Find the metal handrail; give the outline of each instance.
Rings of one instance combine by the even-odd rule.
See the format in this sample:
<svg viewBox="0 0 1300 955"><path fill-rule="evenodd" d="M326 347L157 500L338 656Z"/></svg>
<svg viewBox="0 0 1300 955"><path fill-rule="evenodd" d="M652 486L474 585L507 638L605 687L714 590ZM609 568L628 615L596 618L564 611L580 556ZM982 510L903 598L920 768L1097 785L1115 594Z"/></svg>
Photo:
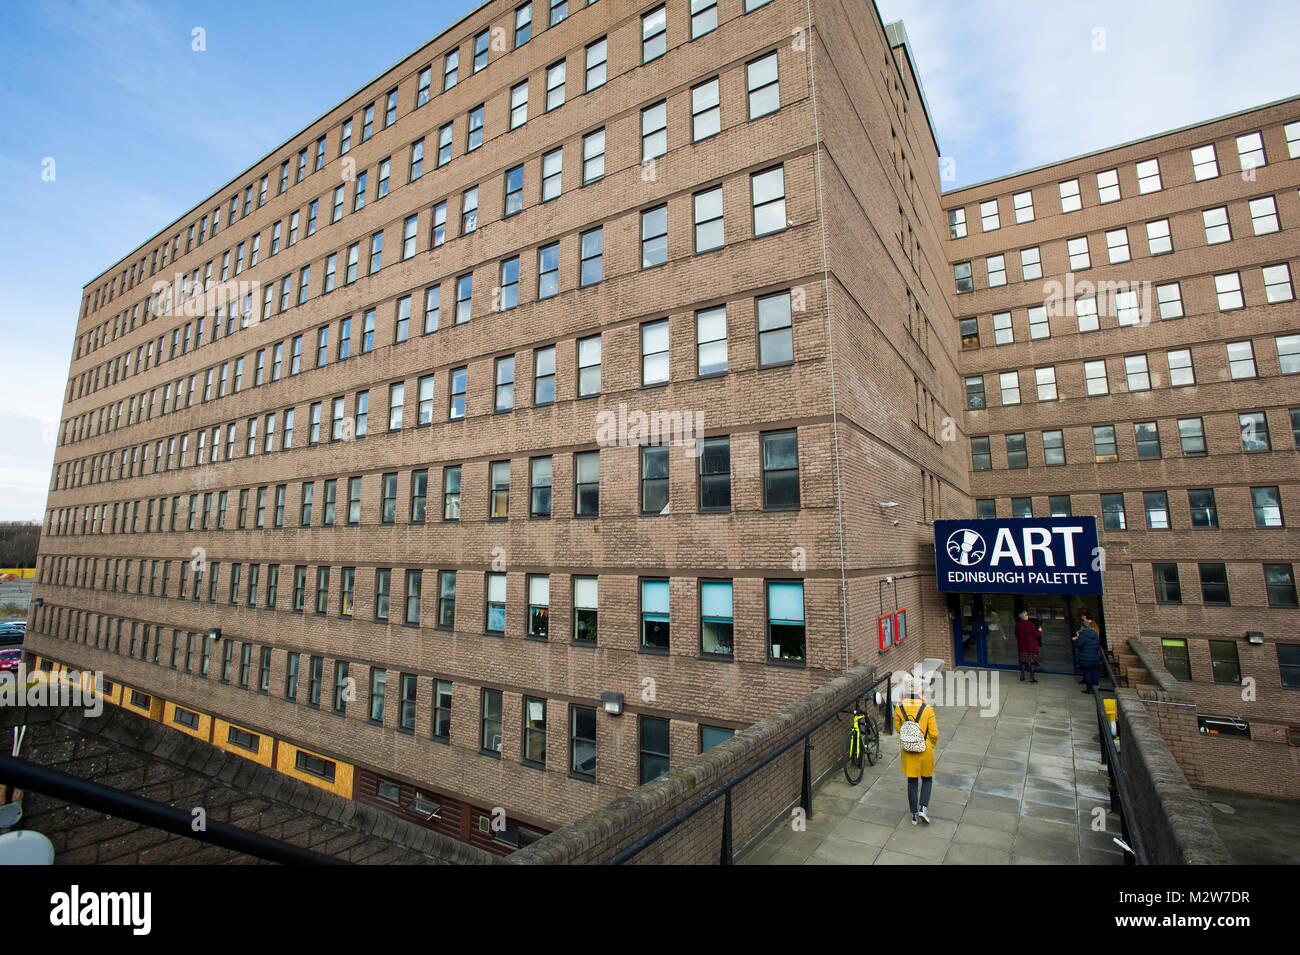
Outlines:
<svg viewBox="0 0 1300 955"><path fill-rule="evenodd" d="M1107 766L1112 791L1111 796L1112 809L1118 809L1121 823L1121 833L1130 852L1125 852L1126 864L1148 865L1150 861L1133 807L1134 801L1126 774L1119 762L1118 751L1112 737L1099 686L1094 694L1098 717L1099 739L1104 760ZM1105 652L1101 652L1100 656L1106 676L1117 690L1119 685Z"/></svg>
<svg viewBox="0 0 1300 955"><path fill-rule="evenodd" d="M189 812L12 756L0 755L0 780L12 786L40 793L117 817L280 864L347 865L351 863L217 821L206 821L204 830L193 830L193 815Z"/></svg>
<svg viewBox="0 0 1300 955"><path fill-rule="evenodd" d="M720 865L731 865L734 860L732 841L732 790L800 742L804 744L803 774L800 803L808 818L812 817L811 766L811 735L827 723L845 713L847 705L853 705L870 693L883 682L887 685L885 706L887 712L892 711L892 670L863 688L854 691L844 702L801 733L768 754L762 759L719 785L606 861L605 865L619 865L628 861L721 797L725 800ZM892 724L885 719L882 731L892 734Z"/></svg>

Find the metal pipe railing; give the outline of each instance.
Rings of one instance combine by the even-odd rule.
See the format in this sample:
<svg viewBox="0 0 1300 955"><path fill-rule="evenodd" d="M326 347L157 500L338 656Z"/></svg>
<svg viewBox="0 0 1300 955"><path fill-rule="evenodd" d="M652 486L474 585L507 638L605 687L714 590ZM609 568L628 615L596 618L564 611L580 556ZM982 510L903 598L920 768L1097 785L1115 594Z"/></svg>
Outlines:
<svg viewBox="0 0 1300 955"><path fill-rule="evenodd" d="M732 845L732 790L801 742L804 746L800 803L808 817L812 817L811 768L811 735L845 711L845 707L870 694L883 682L887 685L885 712L892 714L892 670L867 686L843 697L835 708L805 730L765 756L760 760L713 789L609 859L603 864L618 865L627 862L721 797L725 797L720 865L730 865L734 860ZM881 732L893 733L892 718L882 721Z"/></svg>
<svg viewBox="0 0 1300 955"><path fill-rule="evenodd" d="M1132 794L1126 774L1119 763L1118 751L1110 730L1110 722L1105 712L1104 701L1099 686L1094 693L1098 717L1099 740L1104 761L1107 765L1111 789L1112 809L1117 810L1121 821L1121 831L1125 844L1132 851L1124 853L1126 864L1148 865L1150 861L1140 829L1137 823ZM1100 655L1105 674L1116 689L1119 685L1106 654L1103 650Z"/></svg>
<svg viewBox="0 0 1300 955"><path fill-rule="evenodd" d="M116 817L280 864L345 865L350 863L217 821L206 821L204 830L193 830L193 817L190 812L160 803L15 757L0 754L0 780L12 786L63 800Z"/></svg>

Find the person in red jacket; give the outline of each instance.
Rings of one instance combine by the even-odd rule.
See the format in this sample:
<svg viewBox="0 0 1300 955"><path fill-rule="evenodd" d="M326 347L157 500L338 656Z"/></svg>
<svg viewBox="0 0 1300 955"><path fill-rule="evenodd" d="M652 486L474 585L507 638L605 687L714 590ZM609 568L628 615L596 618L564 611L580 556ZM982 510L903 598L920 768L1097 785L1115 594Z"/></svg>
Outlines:
<svg viewBox="0 0 1300 955"><path fill-rule="evenodd" d="M1031 681L1036 683L1036 670L1039 660L1041 629L1028 619L1028 611L1021 610L1015 628L1015 633L1018 645L1020 669L1020 681L1024 681L1027 670Z"/></svg>

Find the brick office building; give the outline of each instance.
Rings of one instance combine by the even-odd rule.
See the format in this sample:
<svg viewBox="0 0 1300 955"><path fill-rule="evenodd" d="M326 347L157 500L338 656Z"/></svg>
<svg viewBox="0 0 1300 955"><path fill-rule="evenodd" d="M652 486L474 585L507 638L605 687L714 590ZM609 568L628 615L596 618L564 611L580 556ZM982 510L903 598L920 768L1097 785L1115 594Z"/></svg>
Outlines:
<svg viewBox="0 0 1300 955"><path fill-rule="evenodd" d="M956 317L963 340L958 365L967 391L965 426L972 448L971 490L979 516L1096 515L1106 556L1104 607L1105 632L1113 649L1139 636L1190 693L1195 707L1160 704L1161 718L1189 728L1174 749L1193 783L1300 797L1300 618L1295 582L1300 504L1300 315L1293 287L1300 209L1300 100L1292 99L945 194ZM967 635L976 630L990 659L998 652L981 619L1049 601L964 596L953 604Z"/></svg>
<svg viewBox="0 0 1300 955"><path fill-rule="evenodd" d="M1139 420L1133 404L1150 397L1111 393L1105 422L1058 415L1084 387L1073 311L1029 330L1045 290L1034 281L987 289L987 257L1039 246L1044 283L1067 273L1064 242L1141 221L1129 230L1130 260L1141 261L1146 221L1173 222L1172 273L1205 276L1182 232L1201 203L1177 152L1215 140L1225 175L1205 187L1230 208L1259 380L1201 386L1211 455L1229 453L1217 414L1268 410L1273 452L1240 462L1283 469L1285 382L1267 368L1290 305L1259 306L1282 236L1243 239L1247 200L1274 194L1283 227L1297 200L1287 176L1284 106L941 196L938 150L900 24L886 27L872 8L824 1L487 4L347 99L86 286L34 594L40 599L27 640L33 657L105 673L122 705L298 777L499 851L553 829L826 681L849 663L908 668L924 655L957 661L962 610L934 589L931 522L1068 495L1076 513L1101 513L1100 493L1129 492L1126 535L1104 530L1109 562L1105 620L1111 640L1134 634L1187 639L1196 675L1209 632L1190 602L1152 604L1149 575L1179 531L1173 445L1154 467L1119 436L1118 463L1093 465L1086 426ZM1001 372L1060 365L1059 402L973 409L972 379L999 386ZM1065 468L1004 468L1007 432L1064 431ZM1195 321L1190 283L1186 320L1169 325L1102 316L1096 341L1132 334L1115 355L1173 349L1155 340ZM1255 582L1230 562L1231 610L1275 643L1294 611L1240 605ZM1261 130L1269 160L1249 185L1230 175L1237 134ZM1139 535L1141 489L1168 489L1174 531ZM882 653L877 621L906 610L908 640ZM1118 169L1121 203L1099 205L1095 172ZM1141 194L1135 164L1159 155L1162 189ZM1078 177L1082 210L1058 216L1059 181ZM1284 534L1243 529L1285 564ZM1178 555L1224 551L1188 530ZM997 200L1001 226L978 229L980 203ZM1014 223L1014 195L1030 192L1033 222ZM973 292L958 291L952 268L972 262Z"/></svg>
<svg viewBox="0 0 1300 955"><path fill-rule="evenodd" d="M961 400L935 141L899 25L886 28L872 6L786 0L485 4L234 179L86 286L55 463L28 651L45 665L103 671L119 704L288 773L499 851L576 817L878 653L877 619L905 609L909 638L890 651L899 667L946 651L948 609L927 579L929 520L969 512L967 444L953 431Z"/></svg>

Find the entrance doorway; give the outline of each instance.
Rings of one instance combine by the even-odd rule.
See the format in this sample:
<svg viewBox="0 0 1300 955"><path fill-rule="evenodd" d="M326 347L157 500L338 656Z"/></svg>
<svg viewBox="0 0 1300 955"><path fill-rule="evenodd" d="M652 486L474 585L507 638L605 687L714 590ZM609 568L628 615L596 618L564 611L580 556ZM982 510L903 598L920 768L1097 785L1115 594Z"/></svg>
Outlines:
<svg viewBox="0 0 1300 955"><path fill-rule="evenodd" d="M1100 598L1093 596L1064 596L1025 594L953 594L948 597L953 628L954 654L958 665L1018 669L1019 660L1014 628L1020 610L1028 610L1029 619L1042 629L1039 669L1044 672L1070 674L1077 673L1071 638L1080 625L1080 612L1086 608L1104 633Z"/></svg>

